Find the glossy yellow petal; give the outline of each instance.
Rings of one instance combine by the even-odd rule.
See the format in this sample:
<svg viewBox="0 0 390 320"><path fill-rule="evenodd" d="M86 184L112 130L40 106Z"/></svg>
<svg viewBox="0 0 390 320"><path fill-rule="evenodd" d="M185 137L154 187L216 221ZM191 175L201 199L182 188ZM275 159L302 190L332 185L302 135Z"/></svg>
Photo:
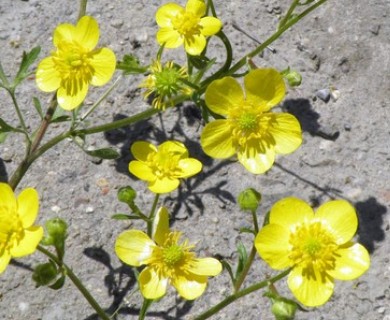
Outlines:
<svg viewBox="0 0 390 320"><path fill-rule="evenodd" d="M230 77L225 77L221 79L213 81L207 88L205 94L205 99L207 107L212 111L217 114L225 116L228 115L228 110L232 108L240 105L243 103L244 97L242 89L240 85L234 78Z"/></svg>
<svg viewBox="0 0 390 320"><path fill-rule="evenodd" d="M36 249L43 236L43 228L39 226L33 226L24 230L24 236L21 240L17 245L17 246L11 248L10 253L12 257L21 257L33 253Z"/></svg>
<svg viewBox="0 0 390 320"><path fill-rule="evenodd" d="M76 108L81 105L82 102L84 101L88 91L88 84L84 83L80 89L73 95L68 94L65 88L61 87L58 89L57 94L57 99L59 106L65 110L72 110Z"/></svg>
<svg viewBox="0 0 390 320"><path fill-rule="evenodd" d="M336 261L336 266L334 270L329 270L328 273L336 279L343 280L352 280L357 278L367 271L370 265L370 258L369 254L365 248L361 245L356 243L348 243L337 250L335 255Z"/></svg>
<svg viewBox="0 0 390 320"><path fill-rule="evenodd" d="M157 178L150 166L142 162L138 161L131 161L129 164L129 172L131 173L139 179L146 181L153 181Z"/></svg>
<svg viewBox="0 0 390 320"><path fill-rule="evenodd" d="M143 264L145 260L149 258L152 254L153 250L156 246L154 242L143 232L138 230L129 230L120 234L117 238L115 244L115 251L120 260L131 266L139 266Z"/></svg>
<svg viewBox="0 0 390 320"><path fill-rule="evenodd" d="M17 201L15 197L14 193L12 189L8 184L4 183L0 183L0 214L1 214L3 210L4 214L11 213L15 212L17 207Z"/></svg>
<svg viewBox="0 0 390 320"><path fill-rule="evenodd" d="M206 39L204 35L200 34L198 35L194 35L190 37L185 37L184 40L184 47L186 52L190 55L196 56L201 54L204 49L206 46Z"/></svg>
<svg viewBox="0 0 390 320"><path fill-rule="evenodd" d="M275 158L275 154L274 149L266 148L264 153L261 153L256 150L259 149L251 146L248 146L246 150L240 151L237 152L237 156L240 163L250 172L254 174L261 174L265 172L271 168L274 162Z"/></svg>
<svg viewBox="0 0 390 320"><path fill-rule="evenodd" d="M37 68L36 75L36 83L39 89L45 92L51 92L56 90L60 87L61 81L61 76L55 66L54 61L52 57L47 57L42 60L39 64Z"/></svg>
<svg viewBox="0 0 390 320"><path fill-rule="evenodd" d="M75 40L76 28L74 25L68 23L64 23L57 26L54 32L53 37L53 43L56 47L60 46L62 42L66 42L70 43L74 41Z"/></svg>
<svg viewBox="0 0 390 320"><path fill-rule="evenodd" d="M173 155L176 154L182 155L180 156L184 158L188 157L188 151L184 144L178 141L173 141L171 140L163 142L158 148L159 153L160 151L165 154L168 153Z"/></svg>
<svg viewBox="0 0 390 320"><path fill-rule="evenodd" d="M290 289L299 302L306 306L313 307L322 305L327 302L333 293L334 287L333 279L328 276L319 274L317 271L308 273L303 271L301 267L295 267L290 273L288 277L288 285Z"/></svg>
<svg viewBox="0 0 390 320"><path fill-rule="evenodd" d="M285 95L285 84L283 78L277 70L273 69L256 69L249 72L244 78L244 82L246 93L246 99L254 105L262 106L263 111L267 111L277 104L282 101Z"/></svg>
<svg viewBox="0 0 390 320"><path fill-rule="evenodd" d="M287 230L291 230L291 227L296 224L313 219L314 215L313 209L305 202L297 198L291 197L286 198L282 199L275 203L270 212L270 223L278 224L285 227Z"/></svg>
<svg viewBox="0 0 390 320"><path fill-rule="evenodd" d="M160 29L159 29L156 36L157 41L160 45L164 45L167 48L176 48L180 46L184 43L184 39L181 36L177 31L170 28L166 28L164 27Z"/></svg>
<svg viewBox="0 0 390 320"><path fill-rule="evenodd" d="M215 121L208 123L203 130L201 136L201 145L205 153L211 157L219 159L223 159L228 158L235 154L236 150L233 144L232 133L229 125L227 120L215 120Z"/></svg>
<svg viewBox="0 0 390 320"><path fill-rule="evenodd" d="M19 195L17 199L18 205L18 213L23 225L23 228L27 228L33 225L33 224L36 219L38 213L39 207L39 198L38 194L36 190L32 188L27 188L22 191Z"/></svg>
<svg viewBox="0 0 390 320"><path fill-rule="evenodd" d="M207 276L203 276L187 273L180 273L172 279L172 284L177 290L180 296L188 300L193 300L197 298L202 295L205 290L207 286Z"/></svg>
<svg viewBox="0 0 390 320"><path fill-rule="evenodd" d="M114 53L111 49L103 48L94 52L90 60L90 65L94 68L94 72L91 80L91 84L95 86L101 86L107 83L111 78L116 68L116 58Z"/></svg>
<svg viewBox="0 0 390 320"><path fill-rule="evenodd" d="M153 268L147 267L141 272L139 278L139 282L141 294L147 299L157 299L162 297L166 292L168 283L168 279L164 277L161 273L157 273Z"/></svg>
<svg viewBox="0 0 390 320"><path fill-rule="evenodd" d="M180 178L187 178L195 175L201 171L202 169L202 163L199 161L193 158L189 158L185 159L181 159L178 164L178 168L182 169L181 170L181 173L176 177Z"/></svg>
<svg viewBox="0 0 390 320"><path fill-rule="evenodd" d="M161 207L158 211L155 218L153 222L153 238L158 245L162 246L164 243L170 231L169 226L169 213L166 207Z"/></svg>
<svg viewBox="0 0 390 320"><path fill-rule="evenodd" d="M255 246L261 258L269 264L271 268L281 270L291 266L292 261L288 258L289 254L289 238L290 234L288 229L279 225L275 224L268 224L261 229L257 235L255 239Z"/></svg>
<svg viewBox="0 0 390 320"><path fill-rule="evenodd" d="M184 8L179 5L175 3L167 3L159 8L156 13L156 21L159 27L163 28L167 27L168 28L172 28L172 21L175 17L184 13Z"/></svg>
<svg viewBox="0 0 390 320"><path fill-rule="evenodd" d="M175 190L179 186L180 182L178 179L172 179L168 177L165 177L161 179L157 179L154 181L149 183L148 187L152 192L160 194L163 193L168 193Z"/></svg>
<svg viewBox="0 0 390 320"><path fill-rule="evenodd" d="M188 271L197 275L204 276L216 276L221 273L222 269L222 265L217 259L211 258L199 258L192 261L191 261L190 265L187 271Z"/></svg>
<svg viewBox="0 0 390 320"><path fill-rule="evenodd" d="M300 123L298 121L293 115L286 113L273 113L272 116L272 125L270 125L269 129L275 141L275 145L274 149L276 153L282 154L286 154L290 153L294 151L301 145L302 141L302 135Z"/></svg>
<svg viewBox="0 0 390 320"><path fill-rule="evenodd" d="M357 229L358 223L356 212L353 206L348 202L344 200L333 200L335 201L330 201L320 206L316 212L315 217L326 223L331 230L336 239L337 244L342 244L352 239Z"/></svg>
<svg viewBox="0 0 390 320"><path fill-rule="evenodd" d="M189 12L193 14L198 17L201 17L205 15L206 13L206 6L204 2L200 0L188 0L188 1L185 8L186 12Z"/></svg>
<svg viewBox="0 0 390 320"><path fill-rule="evenodd" d="M214 35L220 31L222 27L222 22L218 19L214 17L205 17L201 19L199 24L202 28L201 29L201 33L205 36L210 36Z"/></svg>
<svg viewBox="0 0 390 320"><path fill-rule="evenodd" d="M84 48L90 51L94 49L98 43L99 37L99 29L97 21L93 18L89 16L83 16L78 22L76 26L75 36L74 40L78 42Z"/></svg>
<svg viewBox="0 0 390 320"><path fill-rule="evenodd" d="M148 155L151 153L155 153L157 152L157 148L152 144L148 142L144 141L138 141L134 143L133 143L131 147L131 152L136 159L143 162L147 161Z"/></svg>
<svg viewBox="0 0 390 320"><path fill-rule="evenodd" d="M7 250L4 250L0 256L0 274L4 272L9 263L11 259L11 257Z"/></svg>

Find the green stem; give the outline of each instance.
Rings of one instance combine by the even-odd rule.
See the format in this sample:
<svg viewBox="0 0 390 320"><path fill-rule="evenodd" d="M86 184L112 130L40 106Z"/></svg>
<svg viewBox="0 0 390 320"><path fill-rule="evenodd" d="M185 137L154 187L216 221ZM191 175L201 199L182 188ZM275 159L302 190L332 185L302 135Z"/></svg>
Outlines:
<svg viewBox="0 0 390 320"><path fill-rule="evenodd" d="M101 319L106 320L110 320L110 318L104 311L96 301L90 293L88 289L84 286L80 280L66 264L61 261L53 254L42 246L38 245L37 249L44 254L49 258L55 262L58 266L64 270L64 274L69 277L69 278L85 298L91 306L94 309Z"/></svg>
<svg viewBox="0 0 390 320"><path fill-rule="evenodd" d="M142 307L140 311L138 320L144 320L146 315L147 311L152 304L154 300L152 300L144 298Z"/></svg>
<svg viewBox="0 0 390 320"><path fill-rule="evenodd" d="M282 20L280 21L279 26L280 27L284 25L290 18L298 4L299 4L299 0L294 0L286 14Z"/></svg>
<svg viewBox="0 0 390 320"><path fill-rule="evenodd" d="M157 205L159 200L160 194L155 194L155 198L150 212L149 218L147 224L147 232L150 238L151 236L152 238L152 231L153 223L156 211Z"/></svg>
<svg viewBox="0 0 390 320"><path fill-rule="evenodd" d="M28 130L22 114L19 107L17 100L15 96L15 92L14 89L8 89L8 91L10 94L12 100L15 107L16 112L18 116L20 124L25 134L28 145L31 143L30 138L28 134Z"/></svg>
<svg viewBox="0 0 390 320"><path fill-rule="evenodd" d="M265 48L271 44L277 39L286 31L311 12L328 0L320 0L314 4L295 17L290 19L282 26L270 37L264 42L255 49L242 58L229 70L229 74L232 75L238 70L246 64L247 59L252 57L262 52Z"/></svg>
<svg viewBox="0 0 390 320"><path fill-rule="evenodd" d="M78 16L78 20L79 20L86 14L87 0L80 0L79 12Z"/></svg>
<svg viewBox="0 0 390 320"><path fill-rule="evenodd" d="M208 318L212 316L233 302L240 298L253 292L263 288L270 284L278 281L288 275L291 269L287 269L274 277L260 282L235 293L229 296L219 303L205 312L198 316L192 319L195 320L203 320Z"/></svg>

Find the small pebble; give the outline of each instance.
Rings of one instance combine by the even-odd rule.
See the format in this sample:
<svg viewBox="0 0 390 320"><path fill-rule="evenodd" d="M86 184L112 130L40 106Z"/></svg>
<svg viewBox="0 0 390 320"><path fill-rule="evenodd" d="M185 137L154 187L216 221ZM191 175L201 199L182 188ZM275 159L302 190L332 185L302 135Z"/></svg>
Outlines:
<svg viewBox="0 0 390 320"><path fill-rule="evenodd" d="M58 213L61 209L59 206L55 205L51 207L51 210L56 213Z"/></svg>
<svg viewBox="0 0 390 320"><path fill-rule="evenodd" d="M111 20L111 26L118 29L121 28L124 23L124 21L120 19L115 19Z"/></svg>
<svg viewBox="0 0 390 320"><path fill-rule="evenodd" d="M10 149L6 148L1 154L1 157L4 162L12 162L12 160L14 156L14 154Z"/></svg>
<svg viewBox="0 0 390 320"><path fill-rule="evenodd" d="M380 30L380 27L382 27L378 24L374 25L372 25L369 30L370 30L370 32L374 35L378 35Z"/></svg>
<svg viewBox="0 0 390 320"><path fill-rule="evenodd" d="M341 94L339 90L335 89L336 90L331 90L331 97L333 101L337 101L339 98Z"/></svg>
<svg viewBox="0 0 390 320"><path fill-rule="evenodd" d="M330 100L331 94L330 90L328 89L321 89L316 92L316 96L320 99L325 102L328 102Z"/></svg>
<svg viewBox="0 0 390 320"><path fill-rule="evenodd" d="M94 207L90 206L87 206L85 212L88 213L93 213L94 211Z"/></svg>

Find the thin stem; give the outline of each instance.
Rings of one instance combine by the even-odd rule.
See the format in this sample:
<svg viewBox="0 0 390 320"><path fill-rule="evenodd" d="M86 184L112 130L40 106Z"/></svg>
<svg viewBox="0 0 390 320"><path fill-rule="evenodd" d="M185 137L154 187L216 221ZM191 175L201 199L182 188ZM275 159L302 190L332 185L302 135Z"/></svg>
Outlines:
<svg viewBox="0 0 390 320"><path fill-rule="evenodd" d="M320 0L314 4L295 17L290 19L282 26L270 37L264 42L255 49L242 58L229 70L229 74L233 74L243 66L246 64L247 58L250 58L258 54L264 50L268 46L281 36L282 34L299 21L311 12L328 0Z"/></svg>
<svg viewBox="0 0 390 320"><path fill-rule="evenodd" d="M119 83L123 76L121 75L120 75L111 86L112 87L109 87L99 99L99 100L95 102L95 103L80 119L80 121L82 121L86 119L100 104L112 91Z"/></svg>
<svg viewBox="0 0 390 320"><path fill-rule="evenodd" d="M143 304L140 311L138 320L144 320L146 315L147 311L152 304L154 300L152 300L144 298L143 303Z"/></svg>
<svg viewBox="0 0 390 320"><path fill-rule="evenodd" d="M265 287L271 283L274 283L278 281L288 275L291 270L290 268L271 278L260 282L235 293L229 296L216 305L200 315L192 319L195 320L202 320L207 319L215 314L233 302L242 297Z"/></svg>
<svg viewBox="0 0 390 320"><path fill-rule="evenodd" d="M151 236L152 238L152 228L155 215L157 206L159 200L160 194L156 194L155 197L150 213L149 218L147 224L147 232L150 238Z"/></svg>
<svg viewBox="0 0 390 320"><path fill-rule="evenodd" d="M15 95L14 89L8 89L8 93L9 92L12 99L13 103L15 107L16 112L18 116L20 124L22 127L29 145L31 143L30 138L28 134L28 130L22 114L21 112L16 98Z"/></svg>
<svg viewBox="0 0 390 320"><path fill-rule="evenodd" d="M86 14L87 0L80 0L79 12L78 16L78 20L79 20Z"/></svg>
<svg viewBox="0 0 390 320"><path fill-rule="evenodd" d="M110 318L104 311L96 301L90 293L88 289L84 286L80 280L66 264L61 261L53 254L42 246L38 245L37 249L48 257L52 260L61 268L65 270L64 274L69 277L69 278L85 298L91 306L94 309L101 319L106 320L110 320Z"/></svg>
<svg viewBox="0 0 390 320"><path fill-rule="evenodd" d="M295 9L299 3L299 0L294 0L283 19L280 21L279 25L280 27L284 25L290 18Z"/></svg>

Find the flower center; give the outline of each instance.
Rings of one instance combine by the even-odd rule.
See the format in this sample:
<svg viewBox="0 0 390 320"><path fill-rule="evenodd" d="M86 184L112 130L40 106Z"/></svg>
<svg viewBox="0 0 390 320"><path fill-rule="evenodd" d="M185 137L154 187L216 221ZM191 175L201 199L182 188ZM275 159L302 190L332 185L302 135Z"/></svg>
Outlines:
<svg viewBox="0 0 390 320"><path fill-rule="evenodd" d="M19 217L16 213L9 212L8 208L0 207L0 258L4 253L4 252L9 250L20 242L24 235L24 231L22 223Z"/></svg>
<svg viewBox="0 0 390 320"><path fill-rule="evenodd" d="M146 159L154 173L159 179L163 179L165 177L174 177L180 175L181 171L182 170L178 167L178 163L180 159L180 155L165 151L166 150L160 150L156 153L150 153Z"/></svg>
<svg viewBox="0 0 390 320"><path fill-rule="evenodd" d="M163 95L170 97L176 94L179 90L180 89L179 80L181 77L180 71L175 69L173 66L168 68L167 67L163 68L162 71L154 74L155 78L155 86L158 93L158 94Z"/></svg>
<svg viewBox="0 0 390 320"><path fill-rule="evenodd" d="M246 131L244 132L252 131L258 128L258 125L257 116L251 113L244 113L240 115L238 121L237 119L238 127L239 127L241 131Z"/></svg>
<svg viewBox="0 0 390 320"><path fill-rule="evenodd" d="M289 242L292 248L289 257L293 261L295 265L300 265L309 272L313 271L314 268L320 272L335 268L335 252L338 247L334 237L328 229L319 221L316 221L311 223L303 223L297 226L290 236Z"/></svg>
<svg viewBox="0 0 390 320"><path fill-rule="evenodd" d="M52 57L56 68L61 75L62 81L61 86L64 87L69 95L75 95L82 90L83 86L91 82L94 73L94 69L90 63L90 59L91 53L86 51L79 45L77 43L61 42L58 46L58 50L52 54Z"/></svg>
<svg viewBox="0 0 390 320"><path fill-rule="evenodd" d="M200 19L200 18L191 13L187 12L183 13L185 14L180 14L175 17L172 21L173 28L179 32L182 35L187 38L189 38L200 34L200 32L201 26L199 25Z"/></svg>
<svg viewBox="0 0 390 320"><path fill-rule="evenodd" d="M163 249L163 253L162 254L164 263L168 266L171 267L177 264L177 263L181 261L184 255L183 249L179 244L174 244Z"/></svg>

